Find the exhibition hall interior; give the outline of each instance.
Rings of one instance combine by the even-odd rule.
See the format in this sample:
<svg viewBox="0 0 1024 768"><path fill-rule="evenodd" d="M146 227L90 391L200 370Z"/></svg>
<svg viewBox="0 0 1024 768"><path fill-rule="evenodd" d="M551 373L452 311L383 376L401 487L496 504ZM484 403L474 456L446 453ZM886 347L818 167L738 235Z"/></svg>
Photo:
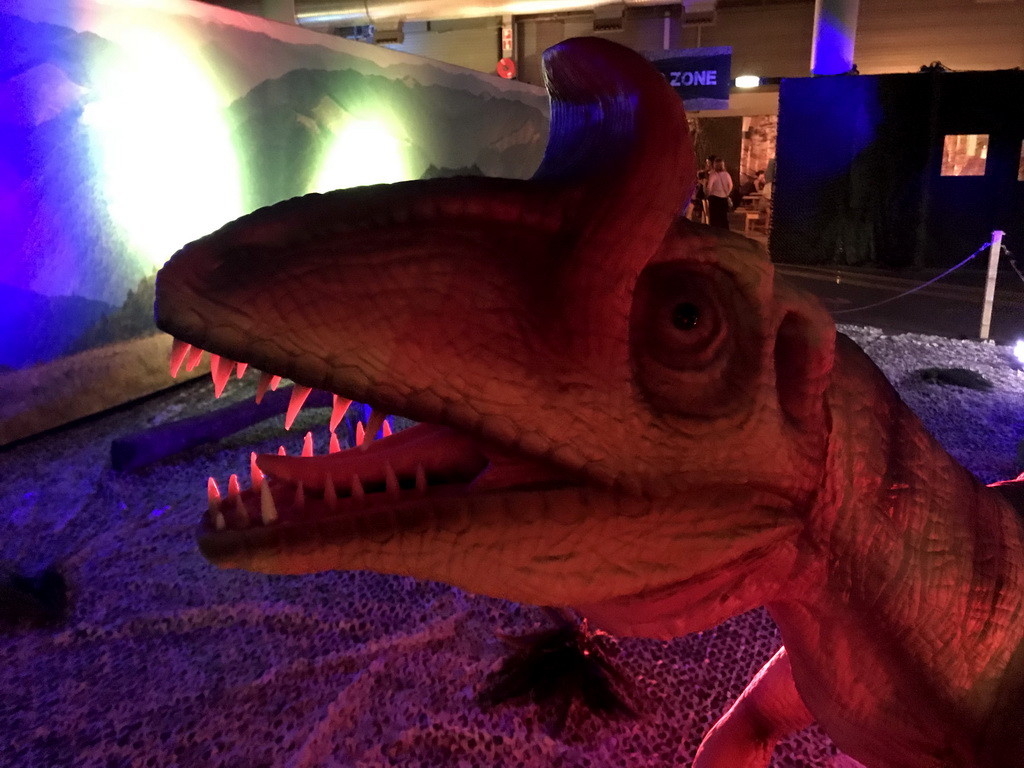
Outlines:
<svg viewBox="0 0 1024 768"><path fill-rule="evenodd" d="M485 0L14 0L0 4L0 681L0 768L63 766L565 766L860 768L1005 768L1024 764L1024 741L1008 723L1024 703L1024 500L1012 481L1024 472L1024 67L1024 0Z"/></svg>

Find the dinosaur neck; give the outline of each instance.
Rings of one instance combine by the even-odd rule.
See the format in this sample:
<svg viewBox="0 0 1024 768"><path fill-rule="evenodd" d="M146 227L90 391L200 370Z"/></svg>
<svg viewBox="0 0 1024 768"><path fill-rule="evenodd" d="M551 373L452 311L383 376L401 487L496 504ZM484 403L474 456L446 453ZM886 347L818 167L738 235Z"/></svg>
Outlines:
<svg viewBox="0 0 1024 768"><path fill-rule="evenodd" d="M794 675L810 709L822 720L845 719L852 736L861 718L891 717L904 744L878 745L886 755L881 765L899 765L900 749L929 749L953 765L970 758L996 698L1020 683L1006 680L1006 671L1024 633L1024 538L1019 517L1000 495L981 485L938 445L865 356L846 340L839 344L835 382L828 395L833 418L827 487L813 513L801 549L804 558L800 586L771 607L793 659ZM844 724L838 722L834 737L841 742ZM847 700L825 699L830 689ZM907 710L907 696L918 706Z"/></svg>

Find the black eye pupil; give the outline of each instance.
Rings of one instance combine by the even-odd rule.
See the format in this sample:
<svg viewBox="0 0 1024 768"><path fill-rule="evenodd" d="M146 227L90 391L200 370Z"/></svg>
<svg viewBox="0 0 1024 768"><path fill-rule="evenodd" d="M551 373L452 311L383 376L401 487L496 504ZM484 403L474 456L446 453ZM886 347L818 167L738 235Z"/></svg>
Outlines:
<svg viewBox="0 0 1024 768"><path fill-rule="evenodd" d="M675 306L672 313L672 322L675 328L682 330L691 330L697 327L700 317L700 309L695 304L688 302L683 302Z"/></svg>

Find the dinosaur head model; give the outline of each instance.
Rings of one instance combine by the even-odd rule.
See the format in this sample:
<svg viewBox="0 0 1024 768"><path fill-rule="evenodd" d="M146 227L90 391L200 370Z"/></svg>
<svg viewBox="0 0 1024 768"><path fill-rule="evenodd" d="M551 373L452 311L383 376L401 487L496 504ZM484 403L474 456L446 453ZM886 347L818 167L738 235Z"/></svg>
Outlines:
<svg viewBox="0 0 1024 768"><path fill-rule="evenodd" d="M708 738L698 765L764 765L778 736L816 716L844 749L871 766L999 765L972 761L1003 732L992 702L1019 689L1005 683L1023 630L1004 626L1021 614L1024 572L1020 526L1002 497L979 486L931 440L869 361L840 337L819 303L773 279L772 265L753 243L679 218L694 186L695 164L681 102L656 71L630 50L593 37L564 42L544 55L553 120L546 156L531 180L457 178L366 187L295 199L255 212L180 250L158 274L157 325L177 338L173 359L210 350L216 379L226 379L236 360L297 382L294 409L310 387L335 392L342 407L350 398L422 422L408 431L320 457L260 456L252 487L212 496L199 533L201 551L216 564L277 574L363 568L442 581L480 593L540 605L572 606L612 632L667 638L705 628L755 606L768 605L787 645ZM959 506L954 522L929 528L938 480ZM966 563L920 551L919 533L927 529L936 552L972 544ZM970 620L946 629L931 613L965 609ZM870 658L877 662L875 677L857 677Z"/></svg>

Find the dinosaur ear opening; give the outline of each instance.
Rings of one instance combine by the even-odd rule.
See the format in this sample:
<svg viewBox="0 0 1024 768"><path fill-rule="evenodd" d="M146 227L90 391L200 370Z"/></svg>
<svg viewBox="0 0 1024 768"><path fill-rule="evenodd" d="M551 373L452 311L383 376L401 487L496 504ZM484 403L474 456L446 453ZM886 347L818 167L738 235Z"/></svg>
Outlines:
<svg viewBox="0 0 1024 768"><path fill-rule="evenodd" d="M824 392L828 384L834 358L835 335L834 326L829 318L811 318L791 309L784 317L777 333L774 357L778 397L782 410L790 421L800 429L809 430L821 427L825 422Z"/></svg>

